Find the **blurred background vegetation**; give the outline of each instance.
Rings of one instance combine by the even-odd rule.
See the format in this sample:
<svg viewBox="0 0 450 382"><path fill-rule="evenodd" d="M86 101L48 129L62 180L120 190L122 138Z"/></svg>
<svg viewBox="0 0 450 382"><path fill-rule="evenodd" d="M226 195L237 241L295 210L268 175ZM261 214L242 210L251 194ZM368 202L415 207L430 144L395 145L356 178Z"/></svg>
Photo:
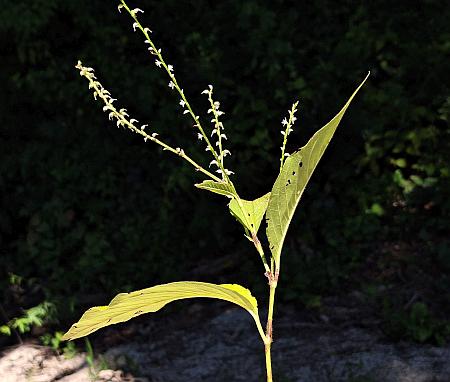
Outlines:
<svg viewBox="0 0 450 382"><path fill-rule="evenodd" d="M324 296L357 290L366 295L391 338L442 343L449 334L450 290L449 180L450 48L449 8L445 1L396 2L379 0L374 2L317 0L310 2L279 0L268 1L146 0L130 4L146 9L140 20L154 31L153 36L168 62L174 65L179 80L197 112L204 117L208 106L200 92L211 82L226 114L224 120L232 155L229 167L238 174L234 178L243 198L251 199L269 191L278 171L281 121L294 101L300 99L299 121L289 143L290 152L299 147L337 112L369 69L373 75L352 105L308 187L288 235L280 299L298 306L320 311ZM259 260L228 212L223 199L192 187L203 178L184 163L109 122L74 67L78 59L95 68L101 82L137 120L149 122L159 134L203 163L210 162L167 85L168 79L155 68L140 34L133 32L129 16L118 14L115 2L79 0L1 1L0 14L0 201L0 285L1 289L0 330L26 332L45 324L44 332L66 327L87 306L107 302L115 293L179 279L196 279L214 282L241 282L259 294L266 289Z"/></svg>

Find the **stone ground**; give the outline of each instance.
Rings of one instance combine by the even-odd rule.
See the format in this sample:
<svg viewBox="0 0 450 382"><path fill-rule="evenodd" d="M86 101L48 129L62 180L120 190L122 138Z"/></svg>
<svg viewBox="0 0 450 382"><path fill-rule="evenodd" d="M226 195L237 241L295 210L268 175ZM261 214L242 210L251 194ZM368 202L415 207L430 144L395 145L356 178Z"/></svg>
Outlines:
<svg viewBox="0 0 450 382"><path fill-rule="evenodd" d="M91 382L95 380L105 382L177 382L196 381L226 382L233 381L260 382L265 380L263 349L252 319L246 312L238 309L227 309L229 305L214 302L211 314L211 302L198 302L182 313L188 316L180 325L175 312L161 312L136 323L126 324L105 330L100 338L103 343L95 346L110 369L94 374L90 372L84 353L67 360L45 347L28 344L5 349L0 356L0 382ZM332 303L333 308L314 319L294 310L285 310L276 316L273 350L274 382L450 382L450 346L438 347L408 343L390 343L378 329L378 322L349 305L341 306Z"/></svg>

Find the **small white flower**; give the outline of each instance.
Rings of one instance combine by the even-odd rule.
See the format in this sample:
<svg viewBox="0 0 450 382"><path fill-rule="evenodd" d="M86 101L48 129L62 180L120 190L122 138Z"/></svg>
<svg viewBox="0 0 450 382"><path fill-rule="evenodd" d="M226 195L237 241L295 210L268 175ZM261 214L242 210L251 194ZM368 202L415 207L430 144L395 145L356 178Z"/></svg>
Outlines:
<svg viewBox="0 0 450 382"><path fill-rule="evenodd" d="M143 10L139 8L134 8L136 9L131 10L132 15L135 16L140 12L143 13L145 12Z"/></svg>
<svg viewBox="0 0 450 382"><path fill-rule="evenodd" d="M228 175L233 175L234 173L235 172L225 169L225 173Z"/></svg>
<svg viewBox="0 0 450 382"><path fill-rule="evenodd" d="M180 106L184 108L186 104L186 103L182 98L179 103Z"/></svg>
<svg viewBox="0 0 450 382"><path fill-rule="evenodd" d="M130 122L131 124L139 122L139 121L135 119L131 119Z"/></svg>
<svg viewBox="0 0 450 382"><path fill-rule="evenodd" d="M231 152L230 151L226 149L227 150L223 150L223 157L226 157L227 155L231 155Z"/></svg>
<svg viewBox="0 0 450 382"><path fill-rule="evenodd" d="M122 10L123 6L122 4L119 4L117 8L118 8L119 13L121 13L121 8Z"/></svg>
<svg viewBox="0 0 450 382"><path fill-rule="evenodd" d="M189 110L187 109L183 111L183 114L188 114L189 112Z"/></svg>
<svg viewBox="0 0 450 382"><path fill-rule="evenodd" d="M103 108L103 112L107 112L105 111L110 110L110 106L109 105L105 105Z"/></svg>
<svg viewBox="0 0 450 382"><path fill-rule="evenodd" d="M210 168L212 166L210 165L214 165L218 166L218 164L216 160L212 160L209 165Z"/></svg>
<svg viewBox="0 0 450 382"><path fill-rule="evenodd" d="M207 114L208 112L208 114L213 112L213 109L209 108L211 109L208 109Z"/></svg>
<svg viewBox="0 0 450 382"><path fill-rule="evenodd" d="M128 110L124 108L123 108L119 110L119 113L123 116L129 116L129 115L126 111Z"/></svg>
<svg viewBox="0 0 450 382"><path fill-rule="evenodd" d="M227 136L226 135L222 133L220 136L222 136L220 137L224 139L227 140Z"/></svg>
<svg viewBox="0 0 450 382"><path fill-rule="evenodd" d="M151 136L154 138L158 136L159 134L155 132L154 134L153 132Z"/></svg>
<svg viewBox="0 0 450 382"><path fill-rule="evenodd" d="M220 116L226 114L222 111L217 110L219 111L217 111L217 116Z"/></svg>
<svg viewBox="0 0 450 382"><path fill-rule="evenodd" d="M114 116L114 112L110 112L108 118L110 120L112 120Z"/></svg>
<svg viewBox="0 0 450 382"><path fill-rule="evenodd" d="M222 174L222 170L221 169L217 169L219 170L216 170L216 173Z"/></svg>
<svg viewBox="0 0 450 382"><path fill-rule="evenodd" d="M284 155L285 157L289 157L291 155L289 153L285 153Z"/></svg>
<svg viewBox="0 0 450 382"><path fill-rule="evenodd" d="M134 32L136 32L136 28L140 27L138 26L140 25L136 22L133 23L133 28Z"/></svg>
<svg viewBox="0 0 450 382"><path fill-rule="evenodd" d="M144 138L144 142L147 142L148 138L147 136L145 137Z"/></svg>
<svg viewBox="0 0 450 382"><path fill-rule="evenodd" d="M292 118L292 124L294 124L297 119L295 116L293 117Z"/></svg>
<svg viewBox="0 0 450 382"><path fill-rule="evenodd" d="M168 65L167 67L168 71L172 73L173 71L173 66L172 65Z"/></svg>
<svg viewBox="0 0 450 382"><path fill-rule="evenodd" d="M210 91L214 90L213 89L213 87L210 83L208 86Z"/></svg>
<svg viewBox="0 0 450 382"><path fill-rule="evenodd" d="M203 135L201 133L197 133L198 140L202 140L203 139Z"/></svg>
<svg viewBox="0 0 450 382"><path fill-rule="evenodd" d="M209 94L209 91L208 90L204 90L200 93L203 94Z"/></svg>
<svg viewBox="0 0 450 382"><path fill-rule="evenodd" d="M173 81L170 81L168 85L170 87L168 88L174 89L175 87L175 83L174 85Z"/></svg>
<svg viewBox="0 0 450 382"><path fill-rule="evenodd" d="M158 60L155 60L155 65L160 68L162 64L162 62Z"/></svg>
<svg viewBox="0 0 450 382"><path fill-rule="evenodd" d="M95 100L97 100L97 96L98 94L96 90L93 94Z"/></svg>
<svg viewBox="0 0 450 382"><path fill-rule="evenodd" d="M281 131L281 133L284 137L285 136L285 132L283 131Z"/></svg>
<svg viewBox="0 0 450 382"><path fill-rule="evenodd" d="M112 104L114 102L118 100L114 98L110 98L109 102Z"/></svg>
<svg viewBox="0 0 450 382"><path fill-rule="evenodd" d="M210 147L208 145L205 149L205 151L210 151Z"/></svg>
<svg viewBox="0 0 450 382"><path fill-rule="evenodd" d="M144 32L151 34L152 33L152 29L151 31L148 27L145 27L144 30Z"/></svg>
<svg viewBox="0 0 450 382"><path fill-rule="evenodd" d="M123 123L119 120L118 119L116 123L118 128L119 127L121 127L119 126Z"/></svg>
<svg viewBox="0 0 450 382"><path fill-rule="evenodd" d="M146 127L148 127L148 124L145 124L141 126L141 129L142 131L145 130Z"/></svg>
<svg viewBox="0 0 450 382"><path fill-rule="evenodd" d="M288 122L286 118L285 117L282 121L282 125L285 126L289 123Z"/></svg>
<svg viewBox="0 0 450 382"><path fill-rule="evenodd" d="M217 134L217 130L215 129L213 129L211 133L211 137L215 136L213 135L216 134Z"/></svg>

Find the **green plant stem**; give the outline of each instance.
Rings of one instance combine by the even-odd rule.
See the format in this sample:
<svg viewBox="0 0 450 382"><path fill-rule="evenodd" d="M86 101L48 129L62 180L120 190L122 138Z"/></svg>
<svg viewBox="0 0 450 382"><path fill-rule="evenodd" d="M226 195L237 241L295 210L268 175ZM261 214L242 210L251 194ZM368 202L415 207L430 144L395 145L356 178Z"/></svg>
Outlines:
<svg viewBox="0 0 450 382"><path fill-rule="evenodd" d="M269 306L267 324L266 331L265 354L266 364L267 378L267 382L272 382L272 376L271 353L271 345L273 341L273 314L275 298L275 293L277 285L277 277L271 273L268 275L269 279L269 285L270 289L269 300Z"/></svg>

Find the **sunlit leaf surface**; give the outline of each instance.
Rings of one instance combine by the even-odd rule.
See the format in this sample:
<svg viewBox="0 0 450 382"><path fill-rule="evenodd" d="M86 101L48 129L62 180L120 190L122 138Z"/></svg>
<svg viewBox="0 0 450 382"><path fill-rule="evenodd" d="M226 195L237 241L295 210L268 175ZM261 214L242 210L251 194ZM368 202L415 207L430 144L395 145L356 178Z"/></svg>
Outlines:
<svg viewBox="0 0 450 382"><path fill-rule="evenodd" d="M155 312L159 310L169 303L178 300L192 298L212 298L219 299L231 302L240 306L250 313L259 327L260 325L256 300L248 289L236 284L223 284L219 285L201 282L186 281L184 282L176 282L160 285L145 289L129 293L123 293L119 294L112 300L108 306L99 306L88 309L82 316L79 321L72 326L67 333L64 334L62 340L71 340L85 336L101 328L114 324L126 321L145 313Z"/></svg>
<svg viewBox="0 0 450 382"><path fill-rule="evenodd" d="M269 242L271 252L277 266L279 268L281 251L289 225L291 221L296 208L310 178L330 141L345 112L356 94L367 79L368 75L358 87L338 114L329 122L312 136L306 145L287 158L280 173L275 182L271 193L266 213L267 225L267 235Z"/></svg>

